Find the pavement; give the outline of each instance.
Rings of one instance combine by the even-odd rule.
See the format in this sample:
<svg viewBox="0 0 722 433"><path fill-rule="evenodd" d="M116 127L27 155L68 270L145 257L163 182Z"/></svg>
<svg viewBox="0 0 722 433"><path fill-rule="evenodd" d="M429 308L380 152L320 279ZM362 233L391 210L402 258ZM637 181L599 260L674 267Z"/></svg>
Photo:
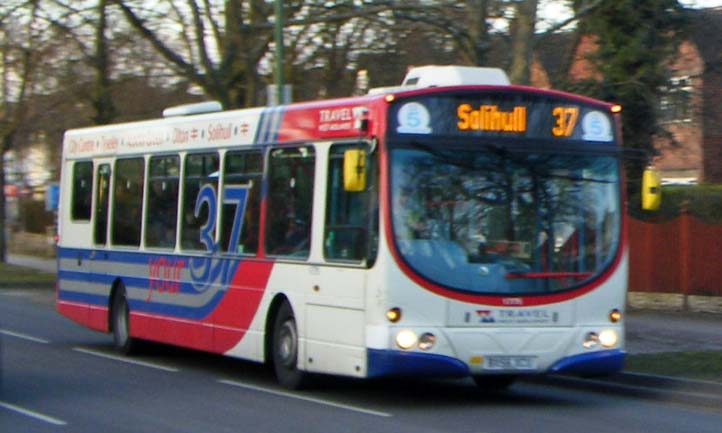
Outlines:
<svg viewBox="0 0 722 433"><path fill-rule="evenodd" d="M57 269L56 259L52 258L48 258L14 254L7 254L7 263L51 273L55 273Z"/></svg>
<svg viewBox="0 0 722 433"><path fill-rule="evenodd" d="M691 312L639 310L631 310L627 312L626 333L626 350L631 354L639 354L664 352L722 350L722 314Z"/></svg>

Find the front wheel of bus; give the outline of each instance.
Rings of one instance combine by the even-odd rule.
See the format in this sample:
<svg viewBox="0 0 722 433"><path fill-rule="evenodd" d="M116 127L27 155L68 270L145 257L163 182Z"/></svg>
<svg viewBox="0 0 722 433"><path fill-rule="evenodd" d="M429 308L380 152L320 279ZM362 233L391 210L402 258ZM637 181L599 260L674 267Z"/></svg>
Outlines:
<svg viewBox="0 0 722 433"><path fill-rule="evenodd" d="M306 381L306 373L298 369L297 365L298 359L298 336L295 318L291 307L285 302L280 308L274 322L273 340L273 365L278 382L283 386L290 389L298 389L303 387Z"/></svg>
<svg viewBox="0 0 722 433"><path fill-rule="evenodd" d="M129 309L124 286L121 283L114 294L111 312L112 315L111 320L114 345L117 350L125 354L131 354L136 346L136 341L130 336L129 329Z"/></svg>

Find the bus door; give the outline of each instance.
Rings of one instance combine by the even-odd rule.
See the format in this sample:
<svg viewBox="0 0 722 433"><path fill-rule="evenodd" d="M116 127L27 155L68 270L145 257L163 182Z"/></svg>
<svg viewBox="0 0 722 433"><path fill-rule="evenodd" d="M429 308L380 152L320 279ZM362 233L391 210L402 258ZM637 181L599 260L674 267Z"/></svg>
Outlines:
<svg viewBox="0 0 722 433"><path fill-rule="evenodd" d="M89 269L92 275L98 275L108 271L106 262L108 259L109 229L110 195L112 167L112 160L108 159L95 161L95 178L93 219L92 236L92 248L89 254ZM101 291L105 294L109 293L110 287L105 281L98 281L94 277L93 282L96 286L95 292Z"/></svg>
<svg viewBox="0 0 722 433"><path fill-rule="evenodd" d="M317 189L317 200L325 204L316 208L322 208L323 230L322 246L324 266L318 266L314 271L318 274L307 304L307 358L314 361L306 368L348 375L364 375L366 367L365 352L365 297L368 268L375 258L375 245L377 241L378 211L376 195L377 182L373 178L375 170L369 162L371 158L368 146L364 143L335 144L330 147L325 170L319 168L319 172L327 171L325 179L318 178L317 186L325 181L325 186ZM362 182L350 187L344 184L344 162L354 164L350 169L362 172Z"/></svg>

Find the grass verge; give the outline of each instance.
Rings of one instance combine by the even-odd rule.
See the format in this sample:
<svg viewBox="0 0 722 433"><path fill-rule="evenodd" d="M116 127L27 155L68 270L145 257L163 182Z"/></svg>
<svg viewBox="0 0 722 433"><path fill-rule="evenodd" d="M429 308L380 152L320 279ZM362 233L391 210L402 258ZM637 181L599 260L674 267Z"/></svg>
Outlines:
<svg viewBox="0 0 722 433"><path fill-rule="evenodd" d="M0 288L27 287L50 287L54 285L56 278L54 274L40 271L24 267L4 263L0 263Z"/></svg>
<svg viewBox="0 0 722 433"><path fill-rule="evenodd" d="M626 357L625 371L630 372L710 381L722 383L722 351L689 351L687 352L676 352L630 355Z"/></svg>

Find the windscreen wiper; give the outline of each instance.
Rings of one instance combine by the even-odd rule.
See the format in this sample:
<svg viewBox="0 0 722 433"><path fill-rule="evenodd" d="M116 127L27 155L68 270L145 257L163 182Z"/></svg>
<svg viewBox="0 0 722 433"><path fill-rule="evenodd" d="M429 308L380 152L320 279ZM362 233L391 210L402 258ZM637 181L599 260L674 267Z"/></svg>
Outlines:
<svg viewBox="0 0 722 433"><path fill-rule="evenodd" d="M555 279L574 278L580 280L586 279L593 275L591 272L515 272L508 272L505 276L508 279Z"/></svg>

